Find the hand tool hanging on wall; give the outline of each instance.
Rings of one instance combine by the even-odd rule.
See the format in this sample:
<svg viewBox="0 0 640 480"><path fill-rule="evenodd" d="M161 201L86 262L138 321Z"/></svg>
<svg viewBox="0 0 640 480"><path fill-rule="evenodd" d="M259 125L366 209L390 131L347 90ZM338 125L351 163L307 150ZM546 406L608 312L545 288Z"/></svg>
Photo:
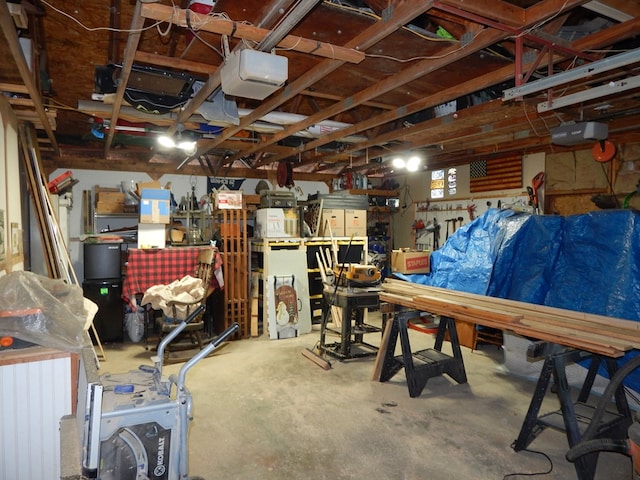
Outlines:
<svg viewBox="0 0 640 480"><path fill-rule="evenodd" d="M534 213L537 214L539 213L539 203L538 192L544 182L544 172L540 172L534 176L531 183L531 187L526 187L530 198L530 203L534 208Z"/></svg>
<svg viewBox="0 0 640 480"><path fill-rule="evenodd" d="M449 234L449 223L453 220L451 219L447 219L445 220L446 224L446 230L445 241L448 240Z"/></svg>
<svg viewBox="0 0 640 480"><path fill-rule="evenodd" d="M437 223L437 218L434 217L433 224L433 250L435 250L439 249L440 226L441 225Z"/></svg>
<svg viewBox="0 0 640 480"><path fill-rule="evenodd" d="M467 210L470 222L471 220L472 222L475 218L475 212L476 206L475 204L471 204L467 206Z"/></svg>

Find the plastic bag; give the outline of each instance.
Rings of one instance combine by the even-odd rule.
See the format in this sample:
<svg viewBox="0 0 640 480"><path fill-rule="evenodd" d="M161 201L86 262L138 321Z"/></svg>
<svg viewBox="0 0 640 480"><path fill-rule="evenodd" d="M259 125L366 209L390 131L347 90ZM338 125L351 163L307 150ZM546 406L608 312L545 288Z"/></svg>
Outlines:
<svg viewBox="0 0 640 480"><path fill-rule="evenodd" d="M129 339L134 343L138 343L143 339L144 335L144 322L143 315L136 312L132 312L125 315L125 325Z"/></svg>

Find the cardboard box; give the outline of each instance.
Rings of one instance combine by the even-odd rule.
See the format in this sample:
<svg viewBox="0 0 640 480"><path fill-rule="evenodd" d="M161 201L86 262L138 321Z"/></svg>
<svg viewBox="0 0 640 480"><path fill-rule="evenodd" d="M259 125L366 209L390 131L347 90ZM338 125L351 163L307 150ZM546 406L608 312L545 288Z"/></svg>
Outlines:
<svg viewBox="0 0 640 480"><path fill-rule="evenodd" d="M170 190L164 189L143 189L142 191L140 203L140 223L151 224L168 224L170 221Z"/></svg>
<svg viewBox="0 0 640 480"><path fill-rule="evenodd" d="M392 271L395 272L407 274L422 274L430 272L430 251L419 251L407 249L392 250L391 263Z"/></svg>
<svg viewBox="0 0 640 480"><path fill-rule="evenodd" d="M118 191L108 191L100 190L96 192L96 198L97 202L112 203L124 203L125 199L125 193Z"/></svg>
<svg viewBox="0 0 640 480"><path fill-rule="evenodd" d="M367 236L367 210L354 210L346 209L345 212L345 236Z"/></svg>
<svg viewBox="0 0 640 480"><path fill-rule="evenodd" d="M142 191L145 189L162 189L162 187L159 181L153 181L149 182L138 182L137 185L136 191L137 195L141 197L142 195Z"/></svg>
<svg viewBox="0 0 640 480"><path fill-rule="evenodd" d="M223 190L215 192L215 209L243 209L243 204L242 191L236 191Z"/></svg>
<svg viewBox="0 0 640 480"><path fill-rule="evenodd" d="M138 223L137 248L142 249L150 249L165 248L166 244L166 228L164 224L154 224Z"/></svg>
<svg viewBox="0 0 640 480"><path fill-rule="evenodd" d="M322 211L321 222L319 230L320 237L321 236L345 237L345 210L339 209L323 209Z"/></svg>
<svg viewBox="0 0 640 480"><path fill-rule="evenodd" d="M104 214L123 213L124 207L125 194L121 192L118 188L112 188L95 186L95 213L100 214Z"/></svg>
<svg viewBox="0 0 640 480"><path fill-rule="evenodd" d="M256 210L255 220L254 237L257 238L284 237L291 237L285 230L285 215L283 209L279 208L264 208Z"/></svg>
<svg viewBox="0 0 640 480"><path fill-rule="evenodd" d="M96 204L96 213L100 214L104 214L123 213L124 211L124 202L117 203L111 202L98 201Z"/></svg>

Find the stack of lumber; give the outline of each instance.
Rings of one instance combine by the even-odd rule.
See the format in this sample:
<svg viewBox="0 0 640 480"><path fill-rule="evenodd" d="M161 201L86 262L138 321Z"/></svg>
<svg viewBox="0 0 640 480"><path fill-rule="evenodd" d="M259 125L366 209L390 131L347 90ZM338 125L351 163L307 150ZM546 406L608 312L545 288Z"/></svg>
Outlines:
<svg viewBox="0 0 640 480"><path fill-rule="evenodd" d="M629 350L640 349L640 322L516 301L415 284L398 280L388 279L382 285L380 301L385 302L473 323L479 325L508 331L521 335L611 357L619 357Z"/></svg>

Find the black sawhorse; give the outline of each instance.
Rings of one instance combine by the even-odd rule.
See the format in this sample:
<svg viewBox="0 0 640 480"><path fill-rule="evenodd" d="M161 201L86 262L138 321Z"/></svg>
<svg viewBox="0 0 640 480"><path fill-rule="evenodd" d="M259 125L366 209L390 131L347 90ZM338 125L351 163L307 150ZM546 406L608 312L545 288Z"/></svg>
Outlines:
<svg viewBox="0 0 640 480"><path fill-rule="evenodd" d="M516 451L524 450L547 426L566 432L570 448L579 443L592 418L595 407L586 404L600 365L603 361L611 379L618 368L615 359L544 342L539 342L531 345L528 352L528 358L539 358L544 354L545 360L530 405L518 437L511 446ZM626 431L632 421L630 409L621 384L614 393L616 412L608 411L604 414L593 438L603 437L614 438L626 438ZM566 372L567 365L591 358L591 362L585 380L577 397L577 401L573 402ZM598 452L580 457L575 463L578 480L593 480L598 459ZM540 409L552 377L560 404L560 410L539 416Z"/></svg>
<svg viewBox="0 0 640 480"><path fill-rule="evenodd" d="M412 352L408 334L408 321L420 313L413 310L400 310L395 313L393 318L389 319L391 329L387 344L383 352L384 356L379 382L388 381L399 371L404 367L410 396L414 398L420 396L429 379L446 373L458 383L467 383L467 378L454 319L449 317L442 316L438 326L434 348ZM442 348L447 332L451 343L453 356L442 353ZM402 354L398 356L394 356L398 335L400 338Z"/></svg>

